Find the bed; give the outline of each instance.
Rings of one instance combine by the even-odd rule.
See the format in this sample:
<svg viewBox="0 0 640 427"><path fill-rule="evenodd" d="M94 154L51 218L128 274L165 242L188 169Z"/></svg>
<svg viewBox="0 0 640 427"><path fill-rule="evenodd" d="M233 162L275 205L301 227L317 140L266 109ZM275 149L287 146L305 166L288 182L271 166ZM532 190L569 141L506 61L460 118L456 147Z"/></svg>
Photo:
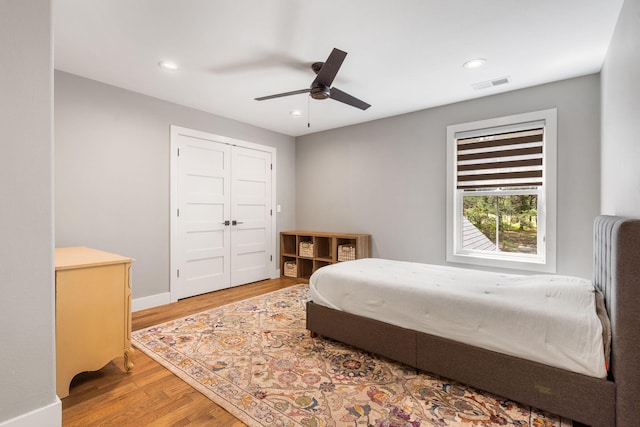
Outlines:
<svg viewBox="0 0 640 427"><path fill-rule="evenodd" d="M562 416L583 424L594 426L633 426L640 424L640 220L609 216L599 216L594 223L594 268L593 284L602 293L611 328L611 352L608 375L602 378L495 351L410 328L394 325L369 316L355 314L322 305L319 301L308 301L307 306L307 328L314 334L334 339L432 373L464 383Z"/></svg>

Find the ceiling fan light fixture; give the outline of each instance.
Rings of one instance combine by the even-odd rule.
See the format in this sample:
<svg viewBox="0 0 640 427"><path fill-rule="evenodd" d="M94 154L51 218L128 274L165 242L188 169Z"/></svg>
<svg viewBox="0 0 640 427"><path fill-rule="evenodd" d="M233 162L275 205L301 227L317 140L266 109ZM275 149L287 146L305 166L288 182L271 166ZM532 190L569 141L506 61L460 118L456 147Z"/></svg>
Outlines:
<svg viewBox="0 0 640 427"><path fill-rule="evenodd" d="M463 67L467 69L473 69L481 67L486 63L486 59L480 58L476 58L466 61L463 65Z"/></svg>
<svg viewBox="0 0 640 427"><path fill-rule="evenodd" d="M176 71L178 70L178 66L175 62L171 61L158 61L158 66L162 69L166 71Z"/></svg>

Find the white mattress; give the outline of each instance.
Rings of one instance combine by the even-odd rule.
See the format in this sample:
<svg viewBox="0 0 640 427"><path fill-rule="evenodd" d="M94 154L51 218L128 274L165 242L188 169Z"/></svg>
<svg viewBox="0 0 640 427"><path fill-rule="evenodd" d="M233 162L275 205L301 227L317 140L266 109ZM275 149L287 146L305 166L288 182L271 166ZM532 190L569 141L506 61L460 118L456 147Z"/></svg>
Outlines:
<svg viewBox="0 0 640 427"><path fill-rule="evenodd" d="M538 362L578 373L600 378L606 376L601 323L596 313L594 287L590 281L575 277L552 275L525 276L371 258L334 264L317 270L310 278L311 299L317 304L382 321L394 325L423 332L494 351Z"/></svg>

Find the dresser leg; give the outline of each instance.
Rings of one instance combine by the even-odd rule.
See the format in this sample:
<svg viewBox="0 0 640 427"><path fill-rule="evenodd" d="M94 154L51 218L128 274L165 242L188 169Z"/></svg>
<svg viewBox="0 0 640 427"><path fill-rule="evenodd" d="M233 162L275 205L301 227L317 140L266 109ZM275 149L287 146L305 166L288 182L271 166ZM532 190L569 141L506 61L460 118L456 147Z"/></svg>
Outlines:
<svg viewBox="0 0 640 427"><path fill-rule="evenodd" d="M124 367L126 372L130 372L132 369L134 365L132 360L133 358L134 350L133 348L129 348L124 351Z"/></svg>

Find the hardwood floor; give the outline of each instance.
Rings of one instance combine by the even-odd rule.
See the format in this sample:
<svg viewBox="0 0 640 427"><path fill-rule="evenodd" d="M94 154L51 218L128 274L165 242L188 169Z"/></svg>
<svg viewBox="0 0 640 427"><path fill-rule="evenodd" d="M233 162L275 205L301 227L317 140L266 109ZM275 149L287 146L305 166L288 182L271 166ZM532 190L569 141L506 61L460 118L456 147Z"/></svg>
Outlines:
<svg viewBox="0 0 640 427"><path fill-rule="evenodd" d="M123 370L123 358L115 359L99 371L78 374L72 382L69 396L62 400L62 426L139 426L245 426L240 421L140 351L136 351L133 358L135 366L128 375ZM137 312L132 314L132 329L136 330L181 317L297 284L296 279L280 278L254 283L185 299L171 304Z"/></svg>

